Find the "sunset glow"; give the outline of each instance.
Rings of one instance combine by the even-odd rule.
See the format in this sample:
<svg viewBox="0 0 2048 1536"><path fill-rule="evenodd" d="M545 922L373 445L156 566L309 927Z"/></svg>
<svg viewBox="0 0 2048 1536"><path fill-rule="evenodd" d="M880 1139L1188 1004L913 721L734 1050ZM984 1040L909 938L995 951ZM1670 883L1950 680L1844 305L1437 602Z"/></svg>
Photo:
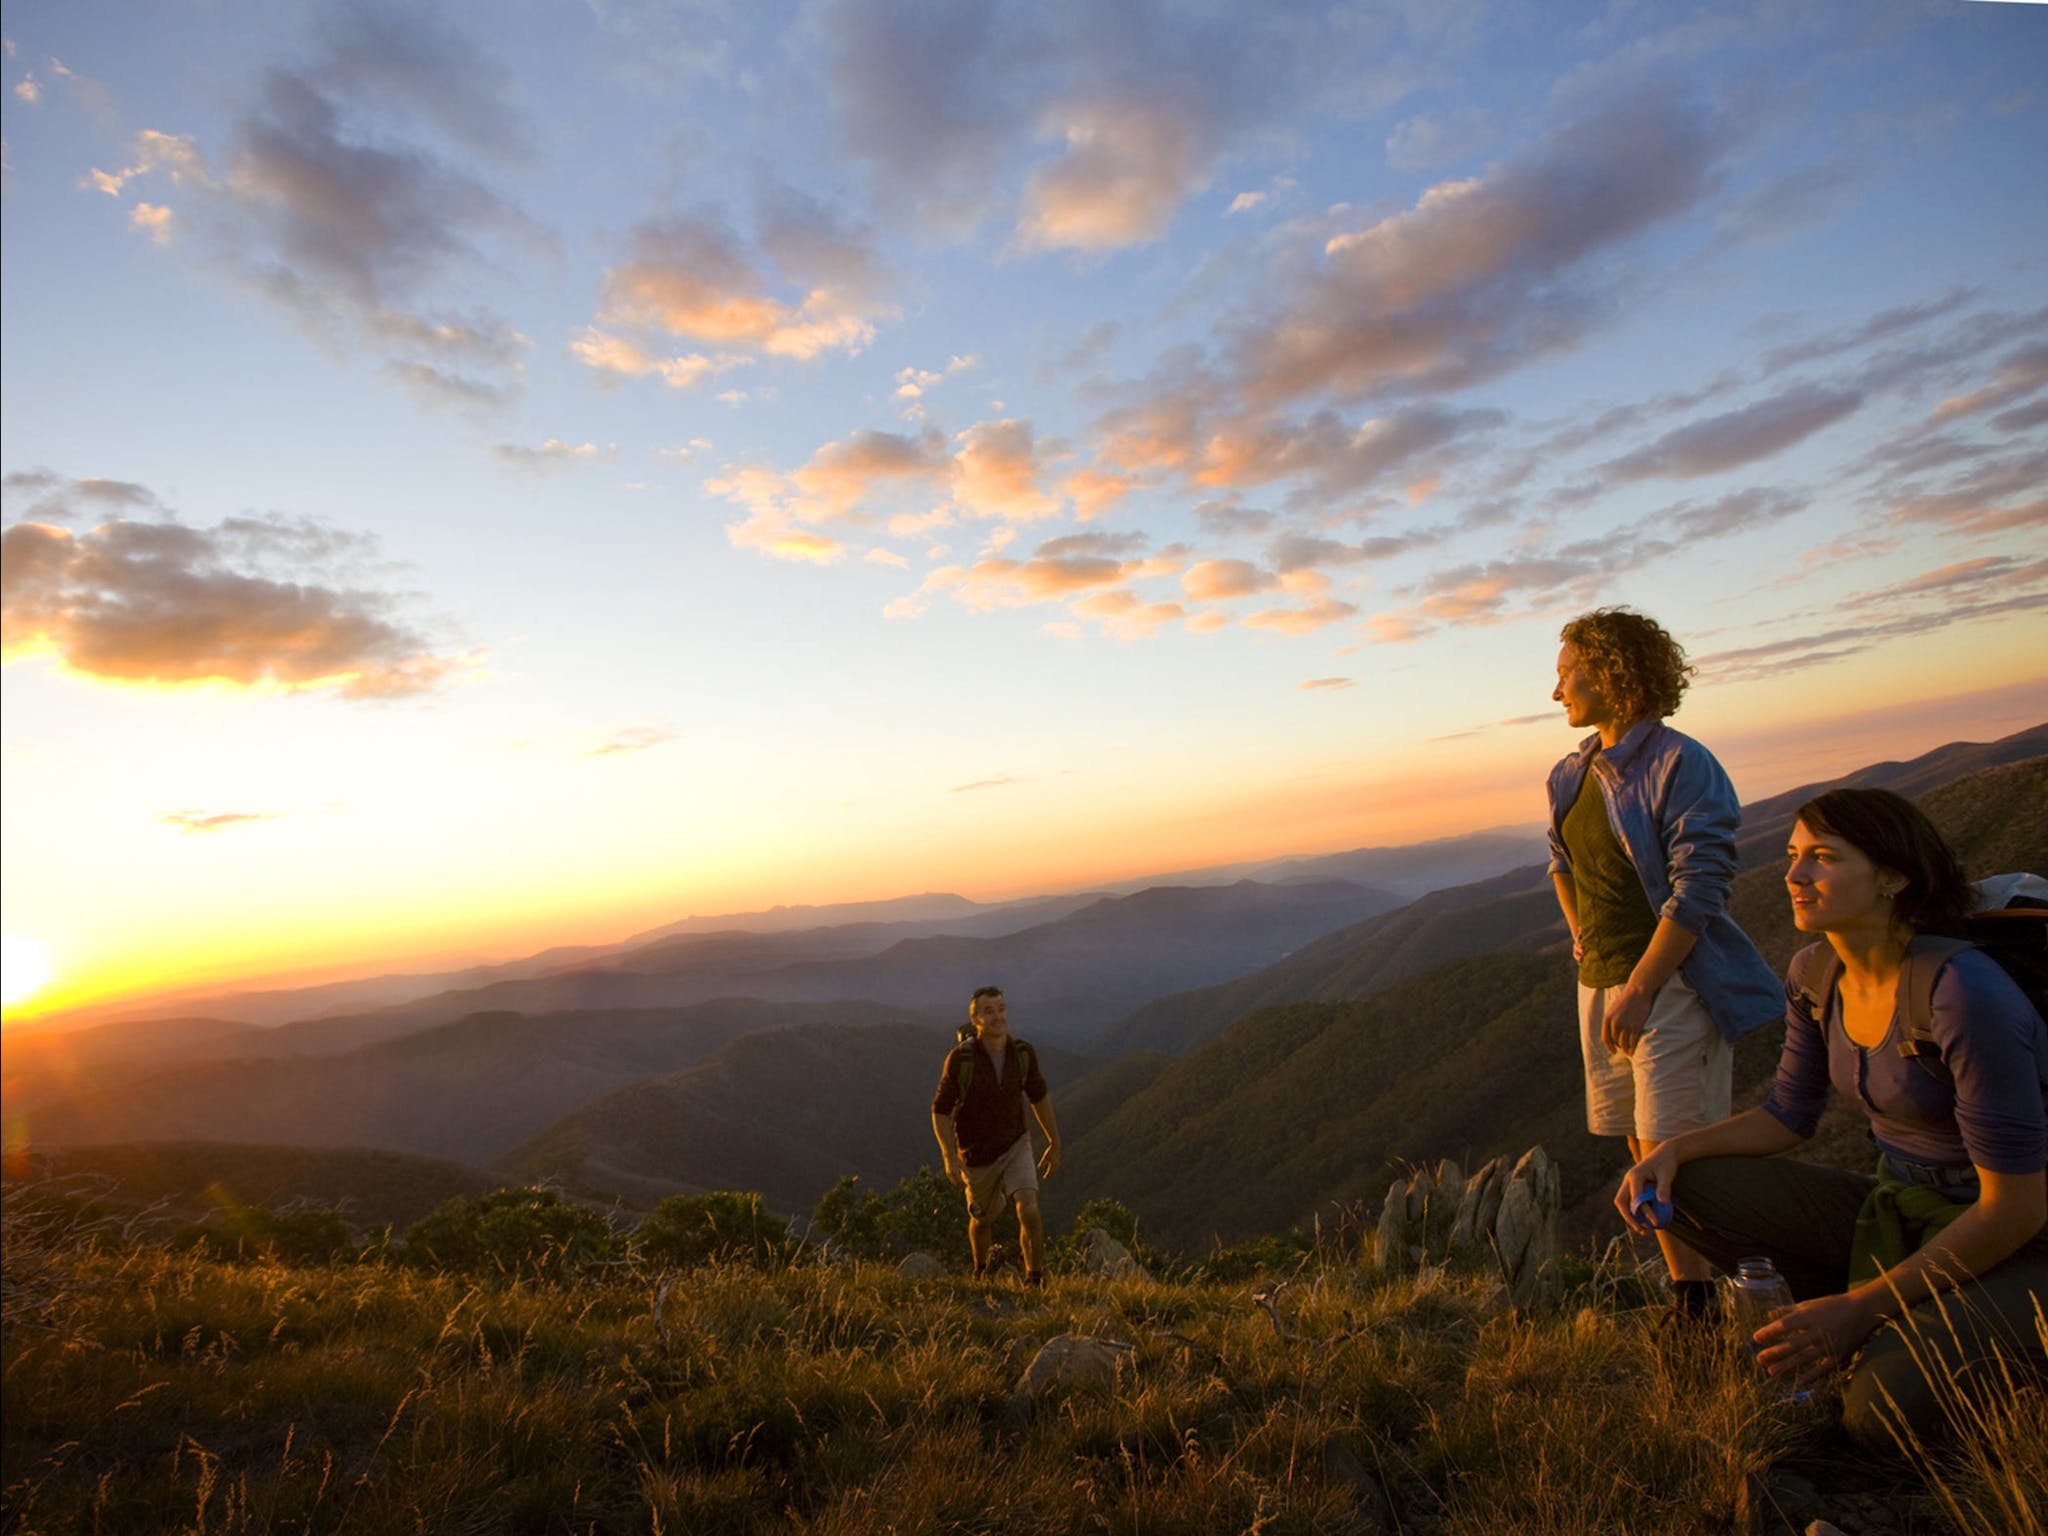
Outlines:
<svg viewBox="0 0 2048 1536"><path fill-rule="evenodd" d="M464 962L619 938L688 915L947 890L984 900L1538 821L1544 770L1573 740L1549 695L1558 624L1597 603L1643 607L1690 645L1701 673L1677 723L1712 741L1746 796L2048 720L2048 104L2048 6L1689 6L982 6L958 26L893 0L736 7L129 4L8 9L0 376L6 580L1 896L40 936L6 941L8 1016L111 997Z"/></svg>
<svg viewBox="0 0 2048 1536"><path fill-rule="evenodd" d="M5 935L0 937L0 1006L11 1009L34 998L50 984L53 974L48 945L32 938Z"/></svg>

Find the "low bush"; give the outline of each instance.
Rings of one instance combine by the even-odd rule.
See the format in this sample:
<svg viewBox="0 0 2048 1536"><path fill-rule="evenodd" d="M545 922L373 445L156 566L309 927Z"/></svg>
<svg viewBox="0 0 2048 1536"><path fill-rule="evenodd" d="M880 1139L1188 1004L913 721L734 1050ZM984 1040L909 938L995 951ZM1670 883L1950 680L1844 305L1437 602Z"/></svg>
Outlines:
<svg viewBox="0 0 2048 1536"><path fill-rule="evenodd" d="M743 1263L762 1269L787 1263L796 1247L787 1222L767 1211L759 1193L722 1191L701 1195L676 1195L662 1200L637 1229L633 1245L648 1264L688 1268L714 1263Z"/></svg>
<svg viewBox="0 0 2048 1536"><path fill-rule="evenodd" d="M445 1202L406 1230L403 1253L416 1265L444 1270L563 1280L595 1263L614 1257L619 1244L605 1216L565 1199L557 1190L535 1187L501 1189L479 1197L457 1196Z"/></svg>

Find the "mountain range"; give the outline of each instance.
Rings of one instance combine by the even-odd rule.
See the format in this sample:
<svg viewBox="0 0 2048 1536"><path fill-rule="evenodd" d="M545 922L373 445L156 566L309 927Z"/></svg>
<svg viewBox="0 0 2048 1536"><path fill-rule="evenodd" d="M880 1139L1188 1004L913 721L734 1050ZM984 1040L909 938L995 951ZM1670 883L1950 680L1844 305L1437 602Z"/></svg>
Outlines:
<svg viewBox="0 0 2048 1536"><path fill-rule="evenodd" d="M1346 881L1240 882L1055 899L1006 933L903 933L894 920L793 927L650 930L596 966L518 977L269 1029L204 1016L8 1038L9 1145L233 1142L274 1161L278 1146L327 1147L343 1162L371 1146L460 1164L443 1178L551 1179L581 1194L644 1206L667 1192L751 1188L798 1215L843 1173L887 1182L934 1158L925 1106L966 992L990 978L1006 985L1017 1029L1040 1047L1068 1145L1067 1170L1047 1194L1056 1221L1096 1194L1125 1200L1157 1239L1185 1246L1275 1229L1339 1202L1376 1201L1404 1160L1478 1159L1542 1142L1564 1167L1566 1196L1595 1218L1618 1165L1613 1145L1584 1135L1564 933L1540 862L1409 900ZM2048 725L1991 744L1956 744L1908 762L1872 765L1842 782L1888 785L1919 797L1977 874L2048 865ZM1817 784L1749 805L1731 909L1778 967L1796 946L1775 862L1792 812ZM1756 1095L1776 1056L1775 1031L1765 1030L1738 1052L1738 1094ZM1864 1157L1851 1116L1824 1125L1819 1154L1852 1162ZM776 995L710 996L646 1007L619 1002L741 982ZM924 907L901 923L1007 921L1019 916Z"/></svg>

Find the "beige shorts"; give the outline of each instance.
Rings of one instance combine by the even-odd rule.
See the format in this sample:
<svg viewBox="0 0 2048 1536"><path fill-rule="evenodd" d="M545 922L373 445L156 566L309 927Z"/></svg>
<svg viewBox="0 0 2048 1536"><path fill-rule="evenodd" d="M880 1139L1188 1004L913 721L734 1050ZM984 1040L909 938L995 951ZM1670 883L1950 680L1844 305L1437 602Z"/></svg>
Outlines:
<svg viewBox="0 0 2048 1536"><path fill-rule="evenodd" d="M1028 1130L994 1161L986 1165L965 1167L968 1184L967 1196L970 1214L980 1219L999 1215L1007 1202L1024 1193L1036 1194L1038 1182L1030 1135Z"/></svg>
<svg viewBox="0 0 2048 1536"><path fill-rule="evenodd" d="M1632 1136L1658 1143L1691 1129L1718 1121L1731 1113L1732 1050L1696 994L1677 973L1658 992L1642 1035L1631 1055L1610 1055L1602 1043L1602 1026L1607 1004L1619 988L1577 988L1589 1131L1598 1136Z"/></svg>

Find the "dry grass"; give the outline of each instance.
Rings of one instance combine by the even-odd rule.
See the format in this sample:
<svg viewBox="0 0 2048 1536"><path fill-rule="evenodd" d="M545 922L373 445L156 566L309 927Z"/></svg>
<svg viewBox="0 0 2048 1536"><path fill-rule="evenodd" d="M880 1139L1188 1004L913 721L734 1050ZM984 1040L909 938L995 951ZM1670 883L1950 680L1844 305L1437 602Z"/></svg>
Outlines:
<svg viewBox="0 0 2048 1536"><path fill-rule="evenodd" d="M669 1294L657 1332L651 1280L620 1274L563 1285L465 1280L371 1262L308 1267L218 1261L45 1226L31 1254L9 1216L5 1267L35 1275L34 1291L8 1291L0 1522L8 1532L782 1532L837 1536L872 1532L1411 1533L1724 1532L1737 1520L1745 1482L1816 1442L1822 1411L1778 1405L1738 1356L1708 1350L1674 1362L1655 1348L1639 1314L1616 1306L1634 1280L1598 1274L1557 1314L1518 1319L1486 1276L1436 1272L1385 1278L1325 1251L1288 1274L1235 1284L1057 1281L1042 1295L857 1266L696 1270ZM2048 1449L2041 1398L2016 1386L2000 1406L1975 1408L1966 1439L1894 1523L1903 1532L2039 1529ZM1040 1342L1069 1331L1128 1343L1114 1381L1053 1392L1027 1417L1009 1395ZM1266 1310L1252 1293L1287 1280Z"/></svg>

